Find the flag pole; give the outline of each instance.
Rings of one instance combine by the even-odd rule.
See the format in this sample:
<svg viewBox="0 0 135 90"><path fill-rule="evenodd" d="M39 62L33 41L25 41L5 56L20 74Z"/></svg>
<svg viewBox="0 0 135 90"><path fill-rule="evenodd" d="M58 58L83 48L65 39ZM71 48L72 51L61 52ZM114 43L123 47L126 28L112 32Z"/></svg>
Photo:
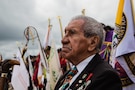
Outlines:
<svg viewBox="0 0 135 90"><path fill-rule="evenodd" d="M17 42L16 40L16 44L20 53L22 54L19 44L18 40Z"/></svg>
<svg viewBox="0 0 135 90"><path fill-rule="evenodd" d="M86 16L85 15L85 9L82 9L82 15Z"/></svg>
<svg viewBox="0 0 135 90"><path fill-rule="evenodd" d="M135 3L135 1L131 0L131 6L133 14L132 12L132 14L134 21L134 26L135 24L135 11L134 7L135 7L133 3Z"/></svg>
<svg viewBox="0 0 135 90"><path fill-rule="evenodd" d="M52 27L51 23L50 25L51 21L49 17L48 20L48 32L47 33L45 45L42 47L46 48L46 46L48 46L49 41L50 31Z"/></svg>
<svg viewBox="0 0 135 90"><path fill-rule="evenodd" d="M60 24L61 34L62 40L64 36L63 33L62 25L61 21L60 16L58 16L59 24ZM69 70L71 68L68 60L67 62L67 69Z"/></svg>
<svg viewBox="0 0 135 90"><path fill-rule="evenodd" d="M121 25L122 17L123 10L124 6L124 0L120 0L119 2L118 9L117 13L116 18L115 24L117 25Z"/></svg>
<svg viewBox="0 0 135 90"><path fill-rule="evenodd" d="M58 18L60 26L61 34L61 38L65 37L64 36L63 34L63 30L61 20L59 15Z"/></svg>
<svg viewBox="0 0 135 90"><path fill-rule="evenodd" d="M23 56L23 50L21 50L19 43L20 42L16 42L16 44L18 48L21 55L21 57L26 67L26 61Z"/></svg>

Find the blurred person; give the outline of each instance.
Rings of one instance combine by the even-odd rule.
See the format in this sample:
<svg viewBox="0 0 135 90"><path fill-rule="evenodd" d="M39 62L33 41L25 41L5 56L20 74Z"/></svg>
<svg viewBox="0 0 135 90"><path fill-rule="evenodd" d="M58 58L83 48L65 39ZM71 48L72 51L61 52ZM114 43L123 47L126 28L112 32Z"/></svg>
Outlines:
<svg viewBox="0 0 135 90"><path fill-rule="evenodd" d="M46 46L46 49L45 47L44 51L46 55L47 60L48 59L50 55L51 46Z"/></svg>
<svg viewBox="0 0 135 90"><path fill-rule="evenodd" d="M66 59L62 57L62 49L60 48L56 51L58 51L59 58L61 67L64 74L67 70L67 60Z"/></svg>
<svg viewBox="0 0 135 90"><path fill-rule="evenodd" d="M112 43L112 39L114 28L113 28L110 26L106 25L102 23L101 23L103 26L105 32L104 36L105 34L105 38L101 48L100 54L103 59L109 63L110 59L111 52L112 48L111 47Z"/></svg>
<svg viewBox="0 0 135 90"><path fill-rule="evenodd" d="M26 57L26 67L29 74L29 84L30 84L28 88L28 90L33 90L33 89L35 86L34 87L32 77L33 71L35 68L35 66L34 66L37 58L39 57L35 55L30 55ZM29 66L30 65L32 66ZM31 69L31 70L30 71L30 69Z"/></svg>
<svg viewBox="0 0 135 90"><path fill-rule="evenodd" d="M8 90L9 86L8 85L9 79L8 81L8 76L9 70L12 66L16 65L20 65L19 61L10 59L5 59L7 60L2 60L4 61L0 62L0 67L1 67L0 71L1 75L0 80L0 90Z"/></svg>
<svg viewBox="0 0 135 90"><path fill-rule="evenodd" d="M65 35L61 42L62 42L62 56L72 63L74 65L73 70L69 70L68 72L61 76L61 77L58 81L55 87L55 90L122 90L122 85L119 77L117 72L109 64L103 60L99 54L100 48L101 48L104 37L103 32L103 28L101 24L99 22L92 18L87 16L81 15L77 16L75 16L69 23L65 29Z"/></svg>
<svg viewBox="0 0 135 90"><path fill-rule="evenodd" d="M1 64L3 59L2 57L2 54L0 54L0 71L3 71L2 70ZM0 73L1 76L1 72Z"/></svg>
<svg viewBox="0 0 135 90"><path fill-rule="evenodd" d="M2 62L3 58L2 59L2 54L0 54L0 62Z"/></svg>

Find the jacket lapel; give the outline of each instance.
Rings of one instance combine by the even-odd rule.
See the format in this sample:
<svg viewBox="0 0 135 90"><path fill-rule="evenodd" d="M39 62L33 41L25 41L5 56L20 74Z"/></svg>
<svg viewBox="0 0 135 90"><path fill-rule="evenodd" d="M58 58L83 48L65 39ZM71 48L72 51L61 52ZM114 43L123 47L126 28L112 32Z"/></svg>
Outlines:
<svg viewBox="0 0 135 90"><path fill-rule="evenodd" d="M78 90L86 88L91 82L91 79L93 75L93 72L91 72L95 70L94 69L97 65L98 64L102 61L100 55L98 54L96 54L92 60L90 60L92 61L88 63L88 64L82 72L72 84L70 87L70 89L75 90L77 90L78 88Z"/></svg>
<svg viewBox="0 0 135 90"><path fill-rule="evenodd" d="M54 90L58 90L62 85L64 81L66 76L69 72L71 70L68 70L65 74L61 76L56 85Z"/></svg>

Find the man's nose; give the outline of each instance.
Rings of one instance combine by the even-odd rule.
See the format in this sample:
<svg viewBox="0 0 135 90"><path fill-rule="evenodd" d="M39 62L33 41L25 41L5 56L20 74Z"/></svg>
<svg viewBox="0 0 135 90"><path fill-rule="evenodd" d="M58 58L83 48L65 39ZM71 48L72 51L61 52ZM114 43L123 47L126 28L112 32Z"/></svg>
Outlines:
<svg viewBox="0 0 135 90"><path fill-rule="evenodd" d="M68 36L66 34L61 41L62 44L65 44L69 42Z"/></svg>

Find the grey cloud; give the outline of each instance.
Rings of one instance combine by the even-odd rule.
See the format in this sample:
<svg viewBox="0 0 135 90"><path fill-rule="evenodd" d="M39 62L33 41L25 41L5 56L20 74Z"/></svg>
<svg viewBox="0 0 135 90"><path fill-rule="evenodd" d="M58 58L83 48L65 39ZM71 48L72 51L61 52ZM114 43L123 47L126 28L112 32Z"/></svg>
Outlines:
<svg viewBox="0 0 135 90"><path fill-rule="evenodd" d="M52 29L52 33L56 43L57 47L61 47L61 38L59 22L58 21L57 16L61 16L62 26L63 24L63 31L64 29L71 17L76 15L81 14L81 11L84 7L86 10L86 15L92 16L93 17L97 19L99 21L107 23L105 24L113 25L115 17L114 11L116 11L117 7L117 5L113 5L119 1L117 0L110 1L108 0L102 0L102 2L100 2L100 0L56 0L0 0L0 47L1 45L0 50L1 53L1 50L5 57L11 57L11 53L15 53L16 48L17 49L15 41L23 42L25 43L24 31L27 26L34 26L37 30L42 43L43 43L44 38L47 31L48 22L48 18L52 19L51 20L51 24L53 25ZM33 48L30 45L29 49L29 53L30 51L31 53L37 50L37 46ZM107 8L109 9L105 10L103 10ZM5 47L9 47L11 48L7 48ZM28 43L31 44L32 42ZM110 8L107 7L110 6Z"/></svg>

